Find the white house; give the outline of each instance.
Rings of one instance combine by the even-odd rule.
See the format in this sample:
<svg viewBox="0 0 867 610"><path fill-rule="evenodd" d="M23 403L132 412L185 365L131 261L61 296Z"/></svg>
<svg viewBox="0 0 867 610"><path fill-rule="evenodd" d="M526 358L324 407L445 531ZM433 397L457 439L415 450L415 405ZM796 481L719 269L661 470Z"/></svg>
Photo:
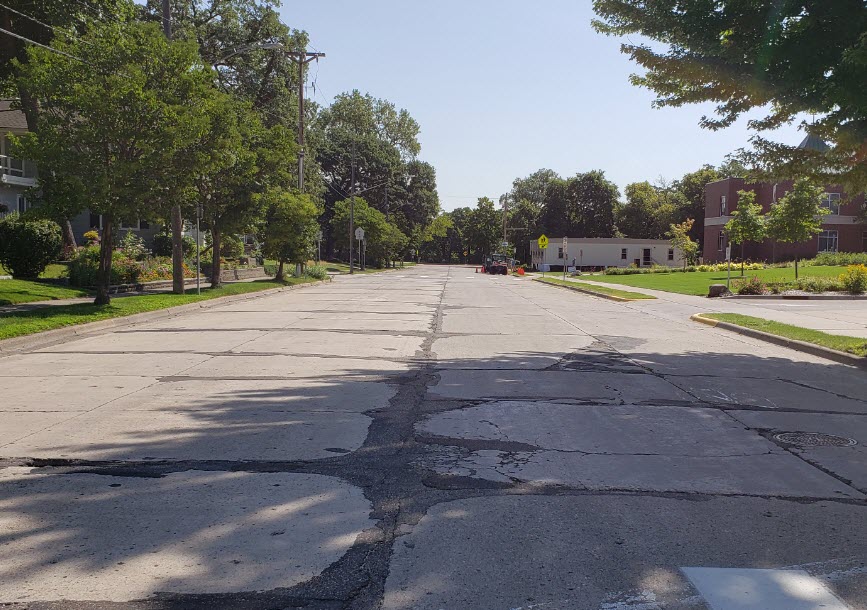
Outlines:
<svg viewBox="0 0 867 610"><path fill-rule="evenodd" d="M639 267L661 266L678 267L683 265L682 253L666 240L632 239L622 238L567 238L567 246L564 253L562 237L557 238L549 237L549 244L544 252L540 249L536 240L531 241L532 266L539 270L544 263L549 268L576 267L581 269L615 267L628 267L632 265Z"/></svg>

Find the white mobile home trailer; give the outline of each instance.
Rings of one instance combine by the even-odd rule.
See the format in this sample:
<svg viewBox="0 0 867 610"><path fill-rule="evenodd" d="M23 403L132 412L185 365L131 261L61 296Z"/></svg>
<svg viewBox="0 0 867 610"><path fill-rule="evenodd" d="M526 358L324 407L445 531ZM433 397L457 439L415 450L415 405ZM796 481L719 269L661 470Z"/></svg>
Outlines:
<svg viewBox="0 0 867 610"><path fill-rule="evenodd" d="M567 246L565 254L563 248L563 237L559 238L549 238L549 245L544 252L539 248L536 240L531 241L532 264L535 269L541 269L542 264L549 268L575 267L581 269L636 266L640 267L661 266L678 267L683 266L683 256L679 249L673 248L667 240L653 240L618 238L567 238Z"/></svg>

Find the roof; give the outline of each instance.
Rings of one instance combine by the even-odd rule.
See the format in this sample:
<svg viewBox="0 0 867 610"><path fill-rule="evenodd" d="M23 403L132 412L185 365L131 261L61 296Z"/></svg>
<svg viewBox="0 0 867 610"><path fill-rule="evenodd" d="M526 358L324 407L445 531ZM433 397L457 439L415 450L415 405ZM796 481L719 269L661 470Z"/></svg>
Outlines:
<svg viewBox="0 0 867 610"><path fill-rule="evenodd" d="M26 131L28 127L24 113L20 110L15 110L11 109L11 105L15 100L4 99L6 100L0 100L0 129L4 130L13 129Z"/></svg>
<svg viewBox="0 0 867 610"><path fill-rule="evenodd" d="M820 138L812 134L808 134L798 146L799 149L811 150L823 153L828 151L830 147Z"/></svg>

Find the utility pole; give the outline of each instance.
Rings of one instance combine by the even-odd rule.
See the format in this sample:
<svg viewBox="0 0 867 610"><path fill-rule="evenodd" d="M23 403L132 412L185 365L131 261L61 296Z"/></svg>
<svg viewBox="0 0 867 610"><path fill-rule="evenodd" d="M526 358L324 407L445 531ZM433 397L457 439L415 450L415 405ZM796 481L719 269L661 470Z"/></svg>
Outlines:
<svg viewBox="0 0 867 610"><path fill-rule="evenodd" d="M285 54L298 65L298 91L299 113L298 140L299 147L298 156L298 186L299 192L303 192L304 186L304 169L305 149L304 126L304 88L305 84L304 75L304 69L306 65L313 61L325 56L324 53L300 51L302 52L289 51Z"/></svg>
<svg viewBox="0 0 867 610"><path fill-rule="evenodd" d="M354 275L353 262L353 250L354 228L354 214L355 192L355 183L356 161L355 144L353 143L351 162L351 173L350 196L350 210L349 233L349 273Z"/></svg>
<svg viewBox="0 0 867 610"><path fill-rule="evenodd" d="M184 258L183 253L183 220L180 204L174 204L171 208L172 248L172 291L176 294L185 294L185 281L183 269ZM171 41L172 35L170 0L162 0L162 22L165 38Z"/></svg>

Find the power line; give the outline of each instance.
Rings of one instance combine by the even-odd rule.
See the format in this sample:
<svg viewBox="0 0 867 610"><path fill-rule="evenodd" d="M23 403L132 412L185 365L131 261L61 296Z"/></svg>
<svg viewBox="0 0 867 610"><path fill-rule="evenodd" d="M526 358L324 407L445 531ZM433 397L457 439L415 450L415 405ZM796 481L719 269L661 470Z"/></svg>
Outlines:
<svg viewBox="0 0 867 610"><path fill-rule="evenodd" d="M78 61L88 65L94 65L78 57L44 44L32 40L10 31L0 28L0 32L29 43L51 51L55 53Z"/></svg>
<svg viewBox="0 0 867 610"><path fill-rule="evenodd" d="M86 44L90 45L93 44L75 36L73 36L61 28L47 24L31 16L17 10L4 4L0 3L0 5L10 11L34 22L44 27L53 31L62 33L65 36L70 39L78 40Z"/></svg>

